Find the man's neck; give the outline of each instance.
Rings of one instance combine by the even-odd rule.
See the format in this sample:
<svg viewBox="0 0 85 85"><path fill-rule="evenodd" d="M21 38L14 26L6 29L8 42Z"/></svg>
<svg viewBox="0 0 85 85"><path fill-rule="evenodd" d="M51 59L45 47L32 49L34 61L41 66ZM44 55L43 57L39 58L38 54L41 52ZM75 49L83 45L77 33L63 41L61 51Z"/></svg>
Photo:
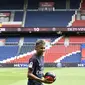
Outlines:
<svg viewBox="0 0 85 85"><path fill-rule="evenodd" d="M42 54L36 53L36 56L40 56L39 57L44 55Z"/></svg>

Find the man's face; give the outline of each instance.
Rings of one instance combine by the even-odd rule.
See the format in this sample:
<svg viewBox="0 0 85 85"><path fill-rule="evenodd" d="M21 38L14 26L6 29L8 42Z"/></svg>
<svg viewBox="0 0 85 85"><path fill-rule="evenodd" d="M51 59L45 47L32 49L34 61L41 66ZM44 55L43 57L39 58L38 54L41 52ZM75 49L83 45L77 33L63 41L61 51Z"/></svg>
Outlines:
<svg viewBox="0 0 85 85"><path fill-rule="evenodd" d="M40 44L35 47L37 48L35 48L38 54L43 54L43 53L45 50L45 45L41 44Z"/></svg>

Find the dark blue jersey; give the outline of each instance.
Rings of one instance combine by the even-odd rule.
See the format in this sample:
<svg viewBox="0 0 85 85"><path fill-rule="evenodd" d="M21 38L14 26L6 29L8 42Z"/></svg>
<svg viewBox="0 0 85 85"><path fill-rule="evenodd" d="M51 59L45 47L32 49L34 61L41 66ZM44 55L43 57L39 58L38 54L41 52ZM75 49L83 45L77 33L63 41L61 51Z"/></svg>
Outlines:
<svg viewBox="0 0 85 85"><path fill-rule="evenodd" d="M29 59L29 63L28 68L31 69L33 74L40 78L44 77L43 76L44 62L44 57L43 56L39 56L39 57L35 55L34 55ZM42 85L41 82L37 82L39 81L29 79L28 83L29 82L31 82L29 83L34 82L35 84L33 85ZM28 85L29 85L30 84L28 84Z"/></svg>

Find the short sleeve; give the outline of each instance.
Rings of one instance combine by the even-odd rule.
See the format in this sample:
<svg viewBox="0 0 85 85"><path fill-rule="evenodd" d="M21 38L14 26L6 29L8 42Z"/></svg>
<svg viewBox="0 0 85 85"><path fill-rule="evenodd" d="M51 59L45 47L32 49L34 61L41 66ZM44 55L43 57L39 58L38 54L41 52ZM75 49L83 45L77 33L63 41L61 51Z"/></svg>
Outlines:
<svg viewBox="0 0 85 85"><path fill-rule="evenodd" d="M35 60L31 58L29 61L28 68L29 68L33 70L35 67Z"/></svg>

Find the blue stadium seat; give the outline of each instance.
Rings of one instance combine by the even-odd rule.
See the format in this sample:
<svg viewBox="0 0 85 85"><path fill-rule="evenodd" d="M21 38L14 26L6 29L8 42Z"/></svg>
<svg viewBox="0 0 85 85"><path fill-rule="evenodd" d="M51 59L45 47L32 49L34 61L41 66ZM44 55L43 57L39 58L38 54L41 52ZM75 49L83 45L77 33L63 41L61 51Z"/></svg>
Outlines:
<svg viewBox="0 0 85 85"><path fill-rule="evenodd" d="M22 11L17 11L15 12L14 21L22 21L23 19L24 12Z"/></svg>
<svg viewBox="0 0 85 85"><path fill-rule="evenodd" d="M75 54L73 54L69 56L68 56L61 60L62 63L77 63L81 62L81 54L79 53Z"/></svg>
<svg viewBox="0 0 85 85"><path fill-rule="evenodd" d="M60 37L57 35L58 36L54 35L48 35L50 36L46 35L47 36L41 35L43 36L39 36L29 37L24 37L24 42L34 42L34 43L39 39L50 39L52 43L56 38Z"/></svg>
<svg viewBox="0 0 85 85"><path fill-rule="evenodd" d="M18 46L0 46L0 61L13 57L17 55L18 50Z"/></svg>
<svg viewBox="0 0 85 85"><path fill-rule="evenodd" d="M14 42L19 42L20 38L21 37L9 37L5 38L6 40L6 42L11 42L9 43Z"/></svg>
<svg viewBox="0 0 85 85"><path fill-rule="evenodd" d="M22 54L33 51L35 46L33 45L23 45L20 50L19 54Z"/></svg>
<svg viewBox="0 0 85 85"><path fill-rule="evenodd" d="M26 19L25 23L26 21L25 26L26 27L66 27L71 20L72 19L72 15L76 12L72 11L61 11L51 12L47 12L43 11L45 12L35 11L28 11L27 14Z"/></svg>

